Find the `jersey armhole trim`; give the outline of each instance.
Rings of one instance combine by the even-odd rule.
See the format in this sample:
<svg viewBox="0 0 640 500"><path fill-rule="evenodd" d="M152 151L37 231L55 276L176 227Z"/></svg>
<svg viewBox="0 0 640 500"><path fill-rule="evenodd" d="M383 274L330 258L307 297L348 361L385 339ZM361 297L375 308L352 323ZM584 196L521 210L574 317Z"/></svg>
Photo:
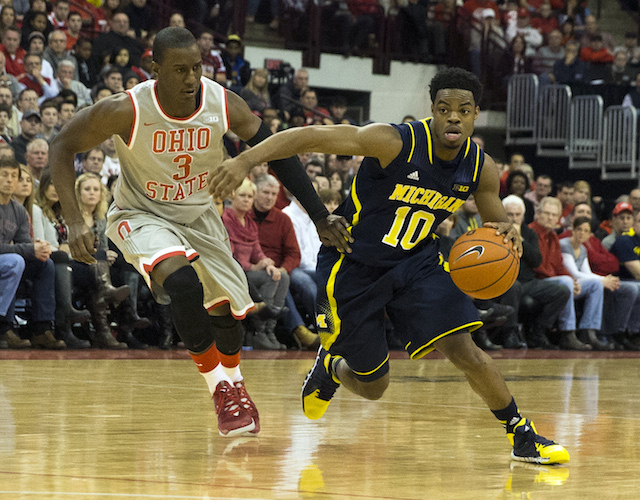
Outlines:
<svg viewBox="0 0 640 500"><path fill-rule="evenodd" d="M225 134L229 129L229 124L230 122L229 117L228 104L227 89L223 89L224 106L224 110L223 117L224 115L224 120Z"/></svg>
<svg viewBox="0 0 640 500"><path fill-rule="evenodd" d="M130 135L126 145L129 150L133 148L138 127L139 114L137 108L137 99L135 99L132 92L129 90L125 92L128 94L132 104L134 114L130 132Z"/></svg>

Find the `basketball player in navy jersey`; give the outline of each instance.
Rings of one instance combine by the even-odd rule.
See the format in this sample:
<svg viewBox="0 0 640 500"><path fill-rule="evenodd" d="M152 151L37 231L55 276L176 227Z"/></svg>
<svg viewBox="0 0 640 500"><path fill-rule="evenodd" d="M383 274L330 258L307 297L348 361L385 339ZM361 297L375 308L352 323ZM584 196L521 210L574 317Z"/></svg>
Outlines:
<svg viewBox="0 0 640 500"><path fill-rule="evenodd" d="M360 128L348 125L297 128L277 134L235 158L225 162L212 172L210 186L215 195L224 197L245 177L251 167L264 161L309 151L365 156L354 180L349 197L336 211L351 223L349 230L354 240L347 253L323 246L320 252L317 269L318 283L317 323L322 343L315 362L302 387L302 402L305 415L312 419L321 418L340 383L352 392L370 400L380 399L389 384L389 358L383 325L385 308L411 359L418 359L436 348L464 373L474 391L479 394L505 428L513 449L511 456L515 460L548 464L569 462L569 454L562 446L537 434L531 421L521 416L503 378L492 359L475 345L469 333L482 325L470 298L457 289L443 268L433 230L473 193L483 221L522 251L520 236L508 220L499 198L499 176L495 162L470 140L479 111L482 85L472 73L456 68L449 68L437 74L432 81L430 89L433 118L396 125L374 124Z"/></svg>
<svg viewBox="0 0 640 500"><path fill-rule="evenodd" d="M55 184L69 228L69 242L73 258L89 264L94 262L94 233L85 223L74 193L74 155L97 146L113 135L122 170L108 215L107 235L145 279L159 302L170 303L174 324L208 386L214 400L220 435L231 436L247 432L256 433L260 430L259 414L247 391L239 367L243 333L240 321L253 306L244 273L232 256L226 231L208 193L207 179L210 167L224 159L223 136L229 128L252 146L269 135L269 130L240 97L209 79L202 79L202 58L194 36L184 28L170 27L159 31L154 42L152 67L158 79L144 82L126 92L115 95L79 112L65 127L51 145L50 157ZM346 220L330 214L318 198L298 158L289 158L270 165L286 187L298 197L316 223L321 240L347 250Z"/></svg>

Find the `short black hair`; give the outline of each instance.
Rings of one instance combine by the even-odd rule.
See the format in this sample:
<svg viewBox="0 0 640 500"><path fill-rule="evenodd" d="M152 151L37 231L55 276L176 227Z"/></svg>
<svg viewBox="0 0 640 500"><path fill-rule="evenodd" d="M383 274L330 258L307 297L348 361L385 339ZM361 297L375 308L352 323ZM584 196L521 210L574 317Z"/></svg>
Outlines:
<svg viewBox="0 0 640 500"><path fill-rule="evenodd" d="M0 168L5 168L18 169L20 173L20 165L16 159L15 161L15 158L2 157L1 159L0 157Z"/></svg>
<svg viewBox="0 0 640 500"><path fill-rule="evenodd" d="M330 106L337 107L345 107L345 109L348 105L347 100L344 96L338 95L333 97L330 103Z"/></svg>
<svg viewBox="0 0 640 500"><path fill-rule="evenodd" d="M574 205L572 210L572 214L575 214L576 210L577 207L581 205L585 205L591 208L591 204L587 202L580 202Z"/></svg>
<svg viewBox="0 0 640 500"><path fill-rule="evenodd" d="M321 161L313 159L312 159L305 164L305 170L309 165L313 166L320 167L322 171L322 174L320 175L324 175L324 165Z"/></svg>
<svg viewBox="0 0 640 500"><path fill-rule="evenodd" d="M586 217L582 216L574 219L572 225L574 229L585 223L588 223L590 227L591 225L591 220Z"/></svg>
<svg viewBox="0 0 640 500"><path fill-rule="evenodd" d="M12 117L12 106L3 102L0 102L0 112L4 111L5 112L6 112L10 120Z"/></svg>
<svg viewBox="0 0 640 500"><path fill-rule="evenodd" d="M76 93L70 89L62 89L58 95L61 99L60 106L64 103L72 103L77 109L78 103L78 99Z"/></svg>
<svg viewBox="0 0 640 500"><path fill-rule="evenodd" d="M168 49L177 48L187 48L196 44L196 40L193 34L187 29L179 27L168 27L159 31L154 40L153 45L153 59L156 63L161 64L165 54Z"/></svg>
<svg viewBox="0 0 640 500"><path fill-rule="evenodd" d="M482 84L476 75L470 72L460 68L451 67L438 72L431 81L430 88L430 93L431 101L435 104L437 92L443 89L460 89L470 91L473 95L475 105L478 106L482 98L483 90Z"/></svg>

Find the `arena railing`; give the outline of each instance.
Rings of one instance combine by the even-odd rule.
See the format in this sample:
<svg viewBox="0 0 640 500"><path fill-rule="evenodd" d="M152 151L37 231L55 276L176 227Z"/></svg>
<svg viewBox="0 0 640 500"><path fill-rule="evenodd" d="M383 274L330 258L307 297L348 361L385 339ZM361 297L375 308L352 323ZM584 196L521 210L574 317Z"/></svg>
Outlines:
<svg viewBox="0 0 640 500"><path fill-rule="evenodd" d="M574 96L571 102L570 134L569 139L569 168L601 168L603 136L603 119L604 101L602 97L598 95Z"/></svg>
<svg viewBox="0 0 640 500"><path fill-rule="evenodd" d="M567 157L569 153L570 110L572 94L570 88L566 85L551 84L540 89L538 99L538 111L536 133L537 154L541 156L556 157Z"/></svg>
<svg viewBox="0 0 640 500"><path fill-rule="evenodd" d="M506 145L531 145L536 144L536 127L537 123L539 82L537 76L533 74L524 74L520 75L515 75L510 78L508 83L506 117Z"/></svg>
<svg viewBox="0 0 640 500"><path fill-rule="evenodd" d="M604 136L601 175L602 180L615 180L638 179L638 163L637 154L638 132L637 126L638 116L638 111L635 107L611 106L604 111Z"/></svg>

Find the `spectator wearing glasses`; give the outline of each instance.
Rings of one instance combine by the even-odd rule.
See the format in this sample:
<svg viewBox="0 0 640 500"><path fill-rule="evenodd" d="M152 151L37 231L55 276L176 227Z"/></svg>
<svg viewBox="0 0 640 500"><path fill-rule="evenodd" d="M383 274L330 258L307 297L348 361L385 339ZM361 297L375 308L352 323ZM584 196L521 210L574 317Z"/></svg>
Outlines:
<svg viewBox="0 0 640 500"><path fill-rule="evenodd" d="M24 58L25 70L25 75L18 81L23 89L27 88L35 91L38 96L38 104L41 104L44 100L55 97L58 93L57 89L52 84L50 79L43 76L42 73L42 59L40 55L36 54L29 54Z"/></svg>
<svg viewBox="0 0 640 500"><path fill-rule="evenodd" d="M64 31L58 30L51 32L48 37L48 44L43 53L43 58L45 59L51 64L54 74L57 73L58 67L61 61L66 60L70 61L74 66L74 79L78 80L78 75L75 63L75 59L71 56L69 54L66 48L67 39Z"/></svg>
<svg viewBox="0 0 640 500"><path fill-rule="evenodd" d="M39 32L34 32L29 35L27 44L28 50L28 54L36 54L41 57L42 65L41 73L43 77L47 78L53 82L54 74L51 64L43 58L44 49L45 49L46 40L43 34Z"/></svg>
<svg viewBox="0 0 640 500"><path fill-rule="evenodd" d="M74 79L74 72L76 68L75 64L67 60L63 60L59 63L56 75L56 79L53 84L58 88L56 94L65 89L73 91L77 98L77 108L82 108L90 105L93 103L90 90L78 80Z"/></svg>

